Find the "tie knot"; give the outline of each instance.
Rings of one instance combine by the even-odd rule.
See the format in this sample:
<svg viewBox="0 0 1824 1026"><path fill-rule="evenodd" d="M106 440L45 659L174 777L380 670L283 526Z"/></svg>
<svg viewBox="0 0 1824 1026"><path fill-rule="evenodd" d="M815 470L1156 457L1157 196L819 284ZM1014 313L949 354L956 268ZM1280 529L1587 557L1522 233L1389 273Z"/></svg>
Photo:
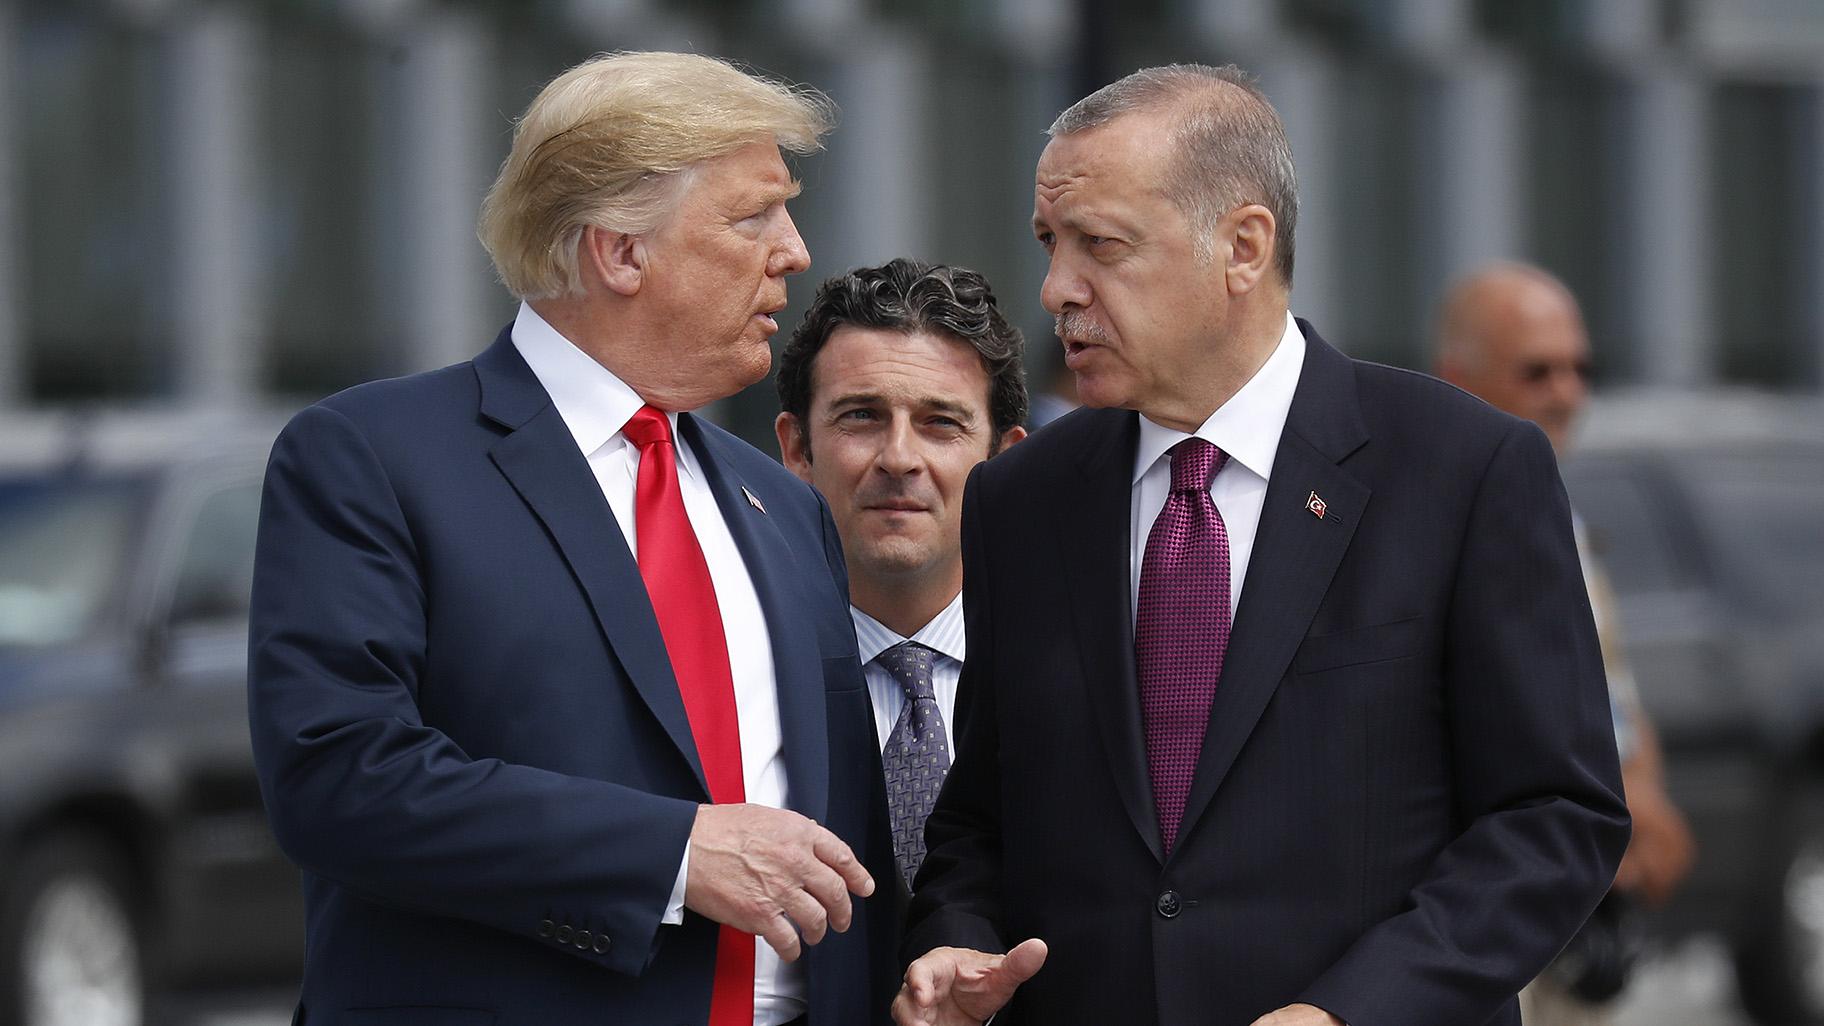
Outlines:
<svg viewBox="0 0 1824 1026"><path fill-rule="evenodd" d="M665 413L649 405L643 405L628 421L622 429L623 434L637 446L643 450L655 444L672 442L670 423Z"/></svg>
<svg viewBox="0 0 1824 1026"><path fill-rule="evenodd" d="M935 699L933 677L934 651L919 643L909 641L894 646L882 652L876 659L895 679L910 700Z"/></svg>
<svg viewBox="0 0 1824 1026"><path fill-rule="evenodd" d="M1171 490L1175 492L1186 491L1204 491L1208 489L1214 476L1226 461L1228 455L1208 441L1193 436L1172 447L1171 474Z"/></svg>

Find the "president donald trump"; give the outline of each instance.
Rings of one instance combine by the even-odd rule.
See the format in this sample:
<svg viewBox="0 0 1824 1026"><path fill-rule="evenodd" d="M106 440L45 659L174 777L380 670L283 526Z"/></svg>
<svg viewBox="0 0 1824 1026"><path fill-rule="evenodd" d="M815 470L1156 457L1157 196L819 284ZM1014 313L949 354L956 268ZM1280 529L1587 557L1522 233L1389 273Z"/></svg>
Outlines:
<svg viewBox="0 0 1824 1026"><path fill-rule="evenodd" d="M301 412L278 438L267 473L252 615L250 709L259 775L279 843L305 871L307 951L297 1022L542 1025L559 1022L847 1026L885 1017L893 910L872 900L893 866L870 714L850 620L840 545L823 501L781 466L690 412L764 377L788 277L810 261L786 207L798 190L780 151L810 152L830 125L827 101L701 56L647 53L600 57L558 76L530 105L482 211L481 234L503 282L522 301L515 319L472 363L351 389Z"/></svg>

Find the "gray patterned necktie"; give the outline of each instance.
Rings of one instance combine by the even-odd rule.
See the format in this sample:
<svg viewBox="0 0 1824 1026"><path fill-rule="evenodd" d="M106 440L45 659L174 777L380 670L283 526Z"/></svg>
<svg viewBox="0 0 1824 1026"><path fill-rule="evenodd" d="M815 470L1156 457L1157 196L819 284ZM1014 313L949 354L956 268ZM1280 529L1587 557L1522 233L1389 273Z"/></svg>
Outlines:
<svg viewBox="0 0 1824 1026"><path fill-rule="evenodd" d="M904 693L905 702L882 754L896 862L908 890L925 854L924 826L951 761L940 708L935 697L933 681L934 651L916 642L906 642L885 650L874 660L891 674Z"/></svg>

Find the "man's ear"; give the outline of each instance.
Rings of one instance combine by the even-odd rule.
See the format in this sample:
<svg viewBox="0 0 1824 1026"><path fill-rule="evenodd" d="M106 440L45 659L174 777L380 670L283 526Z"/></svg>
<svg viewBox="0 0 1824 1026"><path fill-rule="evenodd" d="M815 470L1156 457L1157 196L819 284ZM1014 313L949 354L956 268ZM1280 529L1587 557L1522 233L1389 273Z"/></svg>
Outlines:
<svg viewBox="0 0 1824 1026"><path fill-rule="evenodd" d="M1016 424L1002 433L995 454L1004 450L1028 436L1027 428Z"/></svg>
<svg viewBox="0 0 1824 1026"><path fill-rule="evenodd" d="M798 418L788 412L781 412L775 419L775 430L781 454L782 461L788 470L807 483L811 483L811 467L809 442Z"/></svg>
<svg viewBox="0 0 1824 1026"><path fill-rule="evenodd" d="M1272 214L1264 205L1246 204L1225 215L1223 229L1228 241L1226 265L1222 268L1228 291L1232 295L1241 295L1250 292L1271 273L1275 257L1276 223Z"/></svg>
<svg viewBox="0 0 1824 1026"><path fill-rule="evenodd" d="M587 226L583 232L580 247L585 270L608 290L624 296L633 296L641 289L649 263L647 245L643 236L611 231L595 226Z"/></svg>

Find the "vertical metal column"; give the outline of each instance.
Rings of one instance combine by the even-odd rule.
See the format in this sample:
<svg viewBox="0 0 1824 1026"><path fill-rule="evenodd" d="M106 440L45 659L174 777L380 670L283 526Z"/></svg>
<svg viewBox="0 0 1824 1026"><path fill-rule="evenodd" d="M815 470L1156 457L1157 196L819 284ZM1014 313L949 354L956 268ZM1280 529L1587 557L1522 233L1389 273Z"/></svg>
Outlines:
<svg viewBox="0 0 1824 1026"><path fill-rule="evenodd" d="M399 198L405 215L399 221L406 233L400 282L404 289L404 327L407 370L426 369L468 359L488 342L504 314L503 294L490 288L491 271L475 230L479 204L492 177L496 155L488 139L485 39L473 16L451 7L429 6L404 25L397 39L408 55L397 84L406 186Z"/></svg>
<svg viewBox="0 0 1824 1026"><path fill-rule="evenodd" d="M23 338L20 280L23 228L18 215L19 177L15 163L22 149L13 116L14 98L10 87L19 79L16 56L18 49L17 5L0 4L0 409L25 403L29 396Z"/></svg>
<svg viewBox="0 0 1824 1026"><path fill-rule="evenodd" d="M1787 291L1800 306L1793 314L1798 329L1795 343L1803 348L1798 361L1804 376L1802 383L1815 392L1824 387L1824 287L1824 208L1824 165L1824 80L1805 85L1796 101L1801 109L1799 138L1794 150L1792 179L1796 182L1792 222L1795 239L1791 270L1793 287Z"/></svg>
<svg viewBox="0 0 1824 1026"><path fill-rule="evenodd" d="M1622 87L1609 137L1615 139L1622 173L1606 185L1613 220L1591 229L1616 232L1615 264L1603 276L1613 285L1619 311L1614 328L1628 342L1628 378L1660 386L1699 386L1715 378L1708 259L1711 247L1707 211L1710 202L1706 142L1708 99L1705 83L1679 70L1654 64L1642 66Z"/></svg>
<svg viewBox="0 0 1824 1026"><path fill-rule="evenodd" d="M1424 86L1413 112L1420 151L1415 156L1415 183L1420 192L1418 207L1431 215L1415 224L1414 258L1425 262L1424 294L1420 296L1422 316L1428 317L1449 281L1490 260L1523 258L1525 243L1522 230L1528 157L1521 142L1526 108L1522 77L1511 59L1494 51L1458 52L1425 70Z"/></svg>
<svg viewBox="0 0 1824 1026"><path fill-rule="evenodd" d="M831 137L823 189L835 192L835 251L814 255L818 276L862 264L876 264L900 255L931 259L940 255L931 253L929 175L923 172L921 162L935 158L922 143L926 126L926 101L931 60L919 35L871 26L857 26L839 56L826 89L845 111L840 130Z"/></svg>
<svg viewBox="0 0 1824 1026"><path fill-rule="evenodd" d="M1335 72L1331 59L1318 51L1288 49L1263 58L1255 70L1262 87L1284 119L1297 170L1299 206L1295 251L1293 310L1345 345L1350 335L1343 320L1341 235L1344 230L1338 185L1343 173L1334 143L1338 135L1334 102Z"/></svg>
<svg viewBox="0 0 1824 1026"><path fill-rule="evenodd" d="M208 4L185 9L177 16L169 57L173 177L173 272L175 389L180 402L201 407L230 407L247 403L254 391L263 339L256 267L256 231L252 192L253 110L257 95L251 24L242 5Z"/></svg>

